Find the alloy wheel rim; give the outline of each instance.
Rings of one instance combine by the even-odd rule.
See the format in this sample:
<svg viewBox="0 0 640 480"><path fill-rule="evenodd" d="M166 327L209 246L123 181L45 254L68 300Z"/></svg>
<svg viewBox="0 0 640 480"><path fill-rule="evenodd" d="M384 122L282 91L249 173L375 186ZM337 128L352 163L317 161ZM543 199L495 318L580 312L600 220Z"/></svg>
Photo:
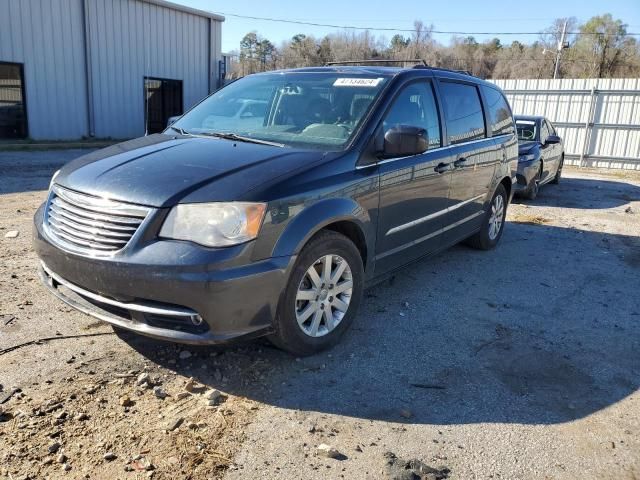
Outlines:
<svg viewBox="0 0 640 480"><path fill-rule="evenodd" d="M491 215L489 219L489 237L492 241L496 239L501 229L503 223L504 209L504 201L502 195L497 195L492 203L491 208Z"/></svg>
<svg viewBox="0 0 640 480"><path fill-rule="evenodd" d="M335 329L341 322L348 310L353 290L353 278L351 269L347 261L339 255L329 254L318 259L308 268L300 282L296 293L295 312L298 324L304 333L312 337L320 337L326 335Z"/></svg>

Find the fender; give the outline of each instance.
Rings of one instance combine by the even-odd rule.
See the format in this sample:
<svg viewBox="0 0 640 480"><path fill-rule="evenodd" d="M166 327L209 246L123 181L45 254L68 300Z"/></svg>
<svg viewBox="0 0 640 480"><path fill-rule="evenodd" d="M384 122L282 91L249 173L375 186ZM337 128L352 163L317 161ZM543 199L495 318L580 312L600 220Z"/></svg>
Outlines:
<svg viewBox="0 0 640 480"><path fill-rule="evenodd" d="M360 230L367 244L367 265L371 260L374 252L375 226L370 217L368 212L352 199L348 198L327 198L317 202L298 213L288 224L274 247L272 257L296 255L313 235L328 225L340 221L349 221L355 224Z"/></svg>
<svg viewBox="0 0 640 480"><path fill-rule="evenodd" d="M489 207L490 203L499 185L504 182L509 182L508 202L510 202L513 196L514 190L513 186L515 182L511 176L507 175L502 172L497 172L498 174L493 179L491 183L490 187L484 200L484 208L485 212Z"/></svg>
<svg viewBox="0 0 640 480"><path fill-rule="evenodd" d="M487 209L499 184L500 184L506 181L509 185L508 192L508 200L510 203L514 190L513 186L515 183L515 177L517 170L517 159L515 160L506 160L499 163L496 167L489 189L485 198L484 209Z"/></svg>

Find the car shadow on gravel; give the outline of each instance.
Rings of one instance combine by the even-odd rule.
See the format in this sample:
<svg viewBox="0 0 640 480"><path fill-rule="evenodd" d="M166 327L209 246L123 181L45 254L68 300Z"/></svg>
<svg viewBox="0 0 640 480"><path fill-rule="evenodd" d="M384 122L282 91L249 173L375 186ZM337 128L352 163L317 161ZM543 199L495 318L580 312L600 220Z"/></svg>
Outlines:
<svg viewBox="0 0 640 480"><path fill-rule="evenodd" d="M260 340L240 346L209 348L171 345L127 334L121 337L150 360L220 390L283 408L402 423L447 424L490 423L549 424L576 420L608 407L637 392L640 384L640 307L636 301L640 285L640 238L597 233L546 225L509 222L501 246L492 252L480 252L459 246L429 260L418 262L384 283L367 290L361 310L350 332L334 350L298 360ZM179 352L190 351L191 357L180 361Z"/></svg>
<svg viewBox="0 0 640 480"><path fill-rule="evenodd" d="M559 185L548 184L542 187L535 200L527 200L523 198L515 197L513 202L533 206L585 209L606 209L615 208L627 205L631 202L640 202L640 188L628 182L590 178L563 177ZM576 195L577 192L588 192L592 195Z"/></svg>

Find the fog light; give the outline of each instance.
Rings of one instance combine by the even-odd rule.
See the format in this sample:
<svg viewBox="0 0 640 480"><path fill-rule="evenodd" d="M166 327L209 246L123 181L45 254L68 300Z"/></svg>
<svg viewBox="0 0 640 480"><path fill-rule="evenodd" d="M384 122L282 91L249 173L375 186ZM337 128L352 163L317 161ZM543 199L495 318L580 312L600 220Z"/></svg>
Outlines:
<svg viewBox="0 0 640 480"><path fill-rule="evenodd" d="M191 319L192 324L196 326L200 326L203 322L204 321L202 317L198 314L199 315L193 315L190 317Z"/></svg>

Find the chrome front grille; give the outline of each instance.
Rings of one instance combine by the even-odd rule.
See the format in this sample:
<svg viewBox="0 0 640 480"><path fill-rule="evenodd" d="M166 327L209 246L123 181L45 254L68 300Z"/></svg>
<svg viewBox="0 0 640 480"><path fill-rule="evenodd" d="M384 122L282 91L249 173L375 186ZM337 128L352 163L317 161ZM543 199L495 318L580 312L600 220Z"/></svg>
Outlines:
<svg viewBox="0 0 640 480"><path fill-rule="evenodd" d="M50 193L45 216L45 224L51 237L65 248L75 251L92 254L112 254L125 247L150 212L149 208L91 196L79 193L54 185Z"/></svg>

